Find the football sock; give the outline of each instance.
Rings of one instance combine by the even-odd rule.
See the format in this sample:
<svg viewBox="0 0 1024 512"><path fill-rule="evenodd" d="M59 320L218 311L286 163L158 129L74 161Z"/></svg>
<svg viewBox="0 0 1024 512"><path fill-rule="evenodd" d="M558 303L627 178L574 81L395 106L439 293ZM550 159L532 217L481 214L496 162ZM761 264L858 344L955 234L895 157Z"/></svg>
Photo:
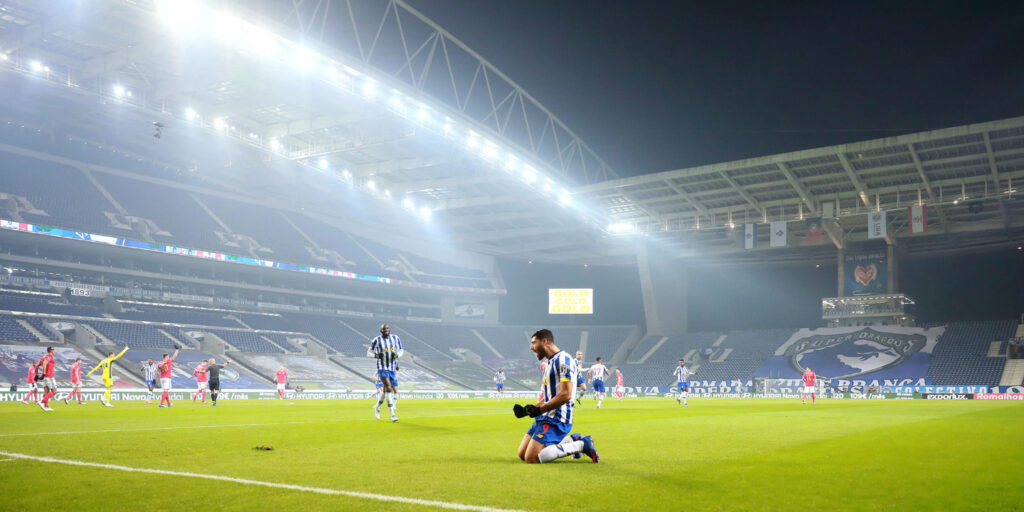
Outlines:
<svg viewBox="0 0 1024 512"><path fill-rule="evenodd" d="M385 392L381 392L380 394L379 392L379 397L376 406L379 409L383 403L384 403L386 394Z"/></svg>
<svg viewBox="0 0 1024 512"><path fill-rule="evenodd" d="M550 445L541 450L538 456L540 462L544 463L552 461L562 457L568 456L581 451L583 446L583 442L568 440L556 445Z"/></svg>
<svg viewBox="0 0 1024 512"><path fill-rule="evenodd" d="M111 387L107 387L104 394L104 401L108 403L110 402L110 397L112 388Z"/></svg>

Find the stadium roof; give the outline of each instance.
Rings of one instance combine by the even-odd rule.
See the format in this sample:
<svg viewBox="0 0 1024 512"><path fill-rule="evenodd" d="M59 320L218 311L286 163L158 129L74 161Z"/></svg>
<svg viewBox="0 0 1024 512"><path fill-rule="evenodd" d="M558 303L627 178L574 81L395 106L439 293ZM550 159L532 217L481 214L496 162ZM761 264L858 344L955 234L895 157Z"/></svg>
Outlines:
<svg viewBox="0 0 1024 512"><path fill-rule="evenodd" d="M990 245L1004 245L1024 241L1024 204L1016 199L1015 183L1024 183L1024 117L1003 120L639 176L584 186L575 190L580 196L603 205L604 211L621 233L637 233L657 241L677 257L707 257L739 260L805 258L829 251L829 247L801 247L797 254L776 250L745 251L739 234L745 223L761 223L781 220L794 221L822 216L823 209L831 205L834 216L823 221L831 249L867 241L867 212L886 210L889 236L884 240L912 253L938 253ZM908 207L920 202L928 206L927 232L918 234L908 233ZM803 231L802 224L789 227L789 231ZM767 246L767 230L762 230L763 247Z"/></svg>
<svg viewBox="0 0 1024 512"><path fill-rule="evenodd" d="M344 218L346 209L299 174L270 169L272 160L283 160L360 189L371 199L393 205L372 229L425 235L465 249L515 258L600 264L632 262L638 239L650 240L680 258L714 257L718 261L819 259L866 238L866 212L880 208L889 211L889 241L910 252L939 252L1019 241L1024 222L1012 188L1024 173L1024 117L1007 120L627 178L621 178L552 113L487 60L400 0L289 1L97 0L74 3L0 0L0 85L25 101L10 102L0 114L23 119L40 113L61 130L103 140L179 168L195 167L188 154L229 141L266 163L204 176L238 193L263 199L301 198L307 209ZM738 232L743 223L801 219L820 215L823 203L835 203L838 218L824 222L830 246L744 251ZM928 232L908 235L905 208L920 199L929 206ZM27 91L26 80L50 85L40 100ZM161 140L154 140L148 125L155 120L164 126ZM419 217L432 216L428 229Z"/></svg>

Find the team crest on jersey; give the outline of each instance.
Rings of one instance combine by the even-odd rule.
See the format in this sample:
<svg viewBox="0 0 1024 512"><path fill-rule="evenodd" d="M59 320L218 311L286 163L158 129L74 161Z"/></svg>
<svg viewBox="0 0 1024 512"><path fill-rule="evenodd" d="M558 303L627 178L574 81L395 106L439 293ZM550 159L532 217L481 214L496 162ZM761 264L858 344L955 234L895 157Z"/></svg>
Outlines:
<svg viewBox="0 0 1024 512"><path fill-rule="evenodd" d="M926 346L927 338L921 334L900 334L876 331L870 328L865 328L851 333L809 336L798 340L786 349L785 356L789 359L791 367L801 374L808 367L813 368L818 374L826 375L830 378L849 378L896 366L912 356Z"/></svg>

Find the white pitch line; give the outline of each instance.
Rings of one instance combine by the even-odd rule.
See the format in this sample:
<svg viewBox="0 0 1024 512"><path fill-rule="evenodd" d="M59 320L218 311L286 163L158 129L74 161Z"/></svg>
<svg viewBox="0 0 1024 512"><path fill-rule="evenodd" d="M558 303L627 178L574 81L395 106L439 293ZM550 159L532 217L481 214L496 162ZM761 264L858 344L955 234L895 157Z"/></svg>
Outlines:
<svg viewBox="0 0 1024 512"><path fill-rule="evenodd" d="M0 455L21 459L26 459L42 462L100 468L121 471L154 474L223 481L242 484L284 489L331 495L340 495L357 498L435 507L447 509L476 511L481 512L525 512L520 510L495 508L491 507L405 497L363 492L305 486L255 480L225 476L143 468L69 460L0 451Z"/></svg>
<svg viewBox="0 0 1024 512"><path fill-rule="evenodd" d="M138 432L171 430L219 428L272 426L277 425L330 423L364 421L380 421L372 418L351 418L349 419L325 420L315 420L284 422L258 423L211 425L159 427L97 430L18 433L0 434L0 437L12 437L58 435L92 434L97 433ZM448 417L475 416L505 414L503 413L476 413L472 414L438 415L432 416L410 417L408 419L424 419Z"/></svg>

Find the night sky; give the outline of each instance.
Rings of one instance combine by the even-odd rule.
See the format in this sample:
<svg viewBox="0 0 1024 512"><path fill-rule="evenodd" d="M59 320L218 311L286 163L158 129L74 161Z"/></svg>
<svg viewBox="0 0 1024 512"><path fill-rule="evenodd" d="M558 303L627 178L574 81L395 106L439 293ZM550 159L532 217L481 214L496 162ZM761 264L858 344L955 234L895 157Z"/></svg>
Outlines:
<svg viewBox="0 0 1024 512"><path fill-rule="evenodd" d="M1024 2L855 2L835 3L721 2L408 0L410 4L480 53L550 109L622 175L635 175L1024 115Z"/></svg>

